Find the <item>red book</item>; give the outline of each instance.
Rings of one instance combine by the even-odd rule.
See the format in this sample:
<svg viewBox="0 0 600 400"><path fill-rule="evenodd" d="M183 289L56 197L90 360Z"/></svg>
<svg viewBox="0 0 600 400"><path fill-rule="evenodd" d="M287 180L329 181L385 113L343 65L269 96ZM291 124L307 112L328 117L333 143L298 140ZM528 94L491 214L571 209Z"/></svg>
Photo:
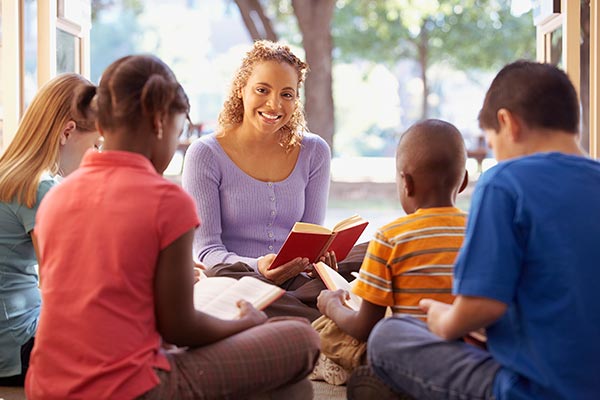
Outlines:
<svg viewBox="0 0 600 400"><path fill-rule="evenodd" d="M331 230L322 226L314 224L299 222L295 224L269 269L276 268L292 260L297 257L305 257L309 259L311 263L316 263L326 252L331 251L335 252L337 261L342 261L348 254L357 241L368 224L368 222L358 215L354 215L341 221L337 224Z"/></svg>

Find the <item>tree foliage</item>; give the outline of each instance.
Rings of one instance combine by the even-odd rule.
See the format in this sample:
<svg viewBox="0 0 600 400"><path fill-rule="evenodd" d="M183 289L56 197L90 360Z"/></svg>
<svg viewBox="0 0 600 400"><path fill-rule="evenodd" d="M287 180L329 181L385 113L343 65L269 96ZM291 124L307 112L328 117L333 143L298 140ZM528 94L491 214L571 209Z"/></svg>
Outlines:
<svg viewBox="0 0 600 400"><path fill-rule="evenodd" d="M358 59L382 62L393 64L407 58L416 60L419 56L419 47L427 49L428 66L440 62L448 62L458 69L496 69L508 61L519 58L533 58L535 54L535 30L530 13L517 18L510 13L510 0L383 0L375 1L353 0L339 0L333 26L334 41L340 60L350 61Z"/></svg>

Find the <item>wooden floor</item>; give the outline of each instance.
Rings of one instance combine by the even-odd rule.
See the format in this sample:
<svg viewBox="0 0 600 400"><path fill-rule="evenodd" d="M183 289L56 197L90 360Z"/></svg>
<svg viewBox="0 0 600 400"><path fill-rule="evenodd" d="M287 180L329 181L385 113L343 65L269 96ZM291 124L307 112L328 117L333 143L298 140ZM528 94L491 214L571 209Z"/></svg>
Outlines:
<svg viewBox="0 0 600 400"><path fill-rule="evenodd" d="M26 399L23 388L13 387L0 387L0 400L24 400Z"/></svg>
<svg viewBox="0 0 600 400"><path fill-rule="evenodd" d="M321 382L313 381L314 400L346 400L346 386L336 386ZM0 387L0 400L25 400L26 398L22 388L4 388Z"/></svg>
<svg viewBox="0 0 600 400"><path fill-rule="evenodd" d="M314 396L314 400L346 400L346 386L339 386L331 385L327 383L320 381L312 381L313 385Z"/></svg>

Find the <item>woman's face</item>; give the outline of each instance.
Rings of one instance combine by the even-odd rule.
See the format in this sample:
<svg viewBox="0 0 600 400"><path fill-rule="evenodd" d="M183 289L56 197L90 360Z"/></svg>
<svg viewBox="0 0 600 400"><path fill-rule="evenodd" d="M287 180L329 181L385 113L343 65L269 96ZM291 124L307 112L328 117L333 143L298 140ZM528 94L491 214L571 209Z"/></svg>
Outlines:
<svg viewBox="0 0 600 400"><path fill-rule="evenodd" d="M276 132L289 122L296 108L296 103L298 83L298 75L294 67L284 62L268 61L256 64L245 86L241 91L242 100L244 107L243 126L265 134L271 134Z"/></svg>

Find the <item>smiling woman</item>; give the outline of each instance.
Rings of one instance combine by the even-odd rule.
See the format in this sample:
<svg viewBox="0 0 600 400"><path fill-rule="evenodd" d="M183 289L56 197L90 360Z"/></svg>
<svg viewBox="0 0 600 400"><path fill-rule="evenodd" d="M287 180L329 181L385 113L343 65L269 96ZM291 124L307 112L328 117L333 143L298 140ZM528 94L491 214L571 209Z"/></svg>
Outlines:
<svg viewBox="0 0 600 400"><path fill-rule="evenodd" d="M307 132L299 94L308 66L291 52L288 46L267 41L257 41L246 55L234 77L231 89L219 117L219 128L215 134L205 136L191 145L185 156L182 185L195 199L201 224L195 235L194 253L209 269L208 274L224 274L227 268L243 273L250 273L288 289L288 297L294 295L301 286L306 294L305 284L315 285L303 272L311 267L307 258L298 258L279 268L267 270L295 222L299 221L322 224L324 220L329 187L330 149L324 140L317 135ZM294 310L284 313L305 316L312 320L320 314L295 297L290 299ZM226 267L212 268L223 263L235 265ZM306 303L315 303L315 297L310 296Z"/></svg>

